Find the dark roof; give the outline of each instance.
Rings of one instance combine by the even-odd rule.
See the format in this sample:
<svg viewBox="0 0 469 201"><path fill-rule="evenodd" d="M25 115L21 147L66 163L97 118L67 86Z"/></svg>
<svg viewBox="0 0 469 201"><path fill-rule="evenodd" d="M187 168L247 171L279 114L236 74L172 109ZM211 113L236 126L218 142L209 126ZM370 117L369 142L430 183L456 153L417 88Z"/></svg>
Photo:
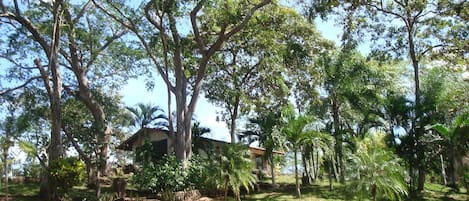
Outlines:
<svg viewBox="0 0 469 201"><path fill-rule="evenodd" d="M146 133L156 133L159 131L165 134L166 134L170 131L157 128L141 128L141 129L127 139L115 148L123 150L132 151L132 144L138 139L140 135L142 135ZM223 141L209 138L205 137L199 137L203 140L216 142L224 144L230 144L230 142ZM265 152L265 148L249 146L250 149L256 150L260 151ZM274 149L273 154L283 155L286 153L282 151L275 151Z"/></svg>
<svg viewBox="0 0 469 201"><path fill-rule="evenodd" d="M165 133L169 132L169 131L158 128L141 128L134 134L127 139L115 148L118 149L132 151L132 144L138 139L140 135L142 135L146 133L156 133L159 131Z"/></svg>

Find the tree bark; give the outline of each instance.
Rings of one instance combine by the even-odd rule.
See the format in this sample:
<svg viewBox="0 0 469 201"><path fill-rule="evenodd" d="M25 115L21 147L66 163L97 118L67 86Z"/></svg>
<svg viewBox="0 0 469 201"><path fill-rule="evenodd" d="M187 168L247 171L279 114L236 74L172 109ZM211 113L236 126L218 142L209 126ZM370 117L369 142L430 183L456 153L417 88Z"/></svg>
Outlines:
<svg viewBox="0 0 469 201"><path fill-rule="evenodd" d="M4 147L3 154L3 162L4 168L3 166L4 171L4 175L5 189L5 200L8 201L9 199L9 191L8 170L8 148ZM3 143L9 143L8 140L8 132L5 137L6 142ZM7 145L5 146L10 146L8 145Z"/></svg>
<svg viewBox="0 0 469 201"><path fill-rule="evenodd" d="M296 193L296 198L301 198L301 194L299 181L298 170L298 166L297 162L298 164L297 151L298 151L295 147L294 149L294 159L295 173L295 177Z"/></svg>
<svg viewBox="0 0 469 201"><path fill-rule="evenodd" d="M238 116L238 114L240 98L241 97L237 96L235 98L235 102L233 106L233 110L231 114L231 120L230 131L231 143L236 143L236 124L236 120Z"/></svg>
<svg viewBox="0 0 469 201"><path fill-rule="evenodd" d="M442 176L444 185L446 186L447 184L447 178L445 168L443 156L441 153L439 156L440 157L441 169Z"/></svg>
<svg viewBox="0 0 469 201"><path fill-rule="evenodd" d="M274 158L272 153L270 157L269 156L270 163L271 175L272 185L273 189L277 189L276 179L275 168L275 163Z"/></svg>
<svg viewBox="0 0 469 201"><path fill-rule="evenodd" d="M340 125L339 127L340 122L339 115L339 107L337 98L334 92L332 94L332 109L334 125L334 134L336 142L335 147L338 161L339 173L339 179L340 183L344 184L345 182L344 171L343 156L342 139L342 135L340 131Z"/></svg>

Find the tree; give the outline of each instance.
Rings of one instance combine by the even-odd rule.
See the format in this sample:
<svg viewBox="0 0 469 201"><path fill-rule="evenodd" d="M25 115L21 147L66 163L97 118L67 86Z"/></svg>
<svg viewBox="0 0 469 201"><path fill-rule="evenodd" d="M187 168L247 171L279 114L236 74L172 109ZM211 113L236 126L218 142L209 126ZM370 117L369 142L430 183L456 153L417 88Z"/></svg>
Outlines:
<svg viewBox="0 0 469 201"><path fill-rule="evenodd" d="M94 118L87 108L85 107L83 102L71 96L65 96L63 106L63 125L62 130L66 137L64 140L64 145L73 147L77 152L79 156L84 162L88 177L87 183L88 187L95 187L96 192L100 192L99 183L97 176L100 159L98 141L98 137L97 133L101 131L93 124ZM128 126L128 119L121 119L123 115L129 113L121 107L120 97L107 94L103 94L103 92L94 90L94 96L106 112L108 121L107 124L115 128L113 132L114 136L118 138L122 135L120 128Z"/></svg>
<svg viewBox="0 0 469 201"><path fill-rule="evenodd" d="M62 83L62 75L59 66L59 57L60 41L62 29L64 2L59 0L46 5L50 9L46 11L50 14L47 19L53 27L47 26L49 32L44 34L40 32L40 28L31 19L28 13L22 11L16 0L13 5L0 2L2 24L9 26L15 30L16 28L21 29L16 33L29 32L28 40L24 41L20 41L16 44L29 43L34 43L38 45L40 53L36 52L34 62L35 69L39 70L39 75L26 78L24 82L18 86L3 90L1 94L4 94L13 90L20 88L37 79L42 79L45 88L49 97L51 114L50 119L51 124L50 143L48 151L48 160L53 161L61 158L63 151L61 145L62 138L61 137L61 107ZM50 200L58 200L57 187L57 183L53 178L49 176L48 183L49 187L41 186L41 196ZM20 64L19 60L13 59L8 59L9 52L2 52L3 58L7 58L12 64ZM46 70L41 62L40 58L44 58L48 61L47 65L48 69ZM17 68L31 69L21 65L17 66ZM29 5L29 9L32 6L37 6L37 2ZM15 43L19 41L15 39L9 42ZM10 34L11 29L5 28ZM46 40L47 37L51 40Z"/></svg>
<svg viewBox="0 0 469 201"><path fill-rule="evenodd" d="M296 197L301 199L301 194L299 181L298 168L298 158L297 154L304 142L304 139L308 136L307 126L310 122L310 118L306 116L302 115L297 116L292 110L288 111L288 109L281 115L283 115L285 123L281 130L284 135L288 145L291 150L294 154L295 177L296 191Z"/></svg>
<svg viewBox="0 0 469 201"><path fill-rule="evenodd" d="M216 67L209 75L204 90L207 98L211 101L225 109L224 118L230 127L231 142L235 142L236 132L236 121L239 116L249 113L255 106L272 104L272 107L278 107L287 103L288 101L290 83L284 78L288 71L285 67L285 59L284 54L289 53L289 44L292 40L289 38L295 38L309 47L317 45L315 40L309 40L310 38L319 37L315 33L314 27L305 22L305 20L292 9L270 4L266 9L256 13L253 18L246 26L244 30L227 41L219 53L216 54L213 62ZM290 32L290 34L277 34ZM259 29L260 25L264 28Z"/></svg>
<svg viewBox="0 0 469 201"><path fill-rule="evenodd" d="M272 185L276 189L275 164L274 155L273 153L274 149L282 148L285 140L282 134L277 131L281 128L282 121L281 116L281 111L275 112L270 110L266 112L260 113L259 112L257 117L251 118L250 117L249 122L246 126L246 129L240 137L240 140L247 138L250 144L255 141L258 141L260 146L265 147L265 153L264 157L270 162Z"/></svg>
<svg viewBox="0 0 469 201"><path fill-rule="evenodd" d="M303 162L304 175L303 176L303 183L311 184L311 180L316 181L317 177L318 178L322 160L323 158L327 159L331 159L334 155L334 139L329 133L324 133L317 129L311 129L305 137L303 141L304 143L302 154ZM332 185L330 182L330 187Z"/></svg>
<svg viewBox="0 0 469 201"><path fill-rule="evenodd" d="M415 166L418 170L417 191L423 190L425 179L425 161L424 146L422 140L425 125L422 121L423 116L422 105L423 107L420 85L420 73L423 65L423 61L430 56L437 58L443 55L451 55L454 61L460 61L463 57L467 49L466 45L462 45L461 42L466 43L468 39L460 36L467 32L468 26L464 18L465 14L458 12L458 7L463 6L467 2L461 2L445 1L436 3L433 1L390 1L385 3L382 1L368 1L362 2L364 6L364 15L360 16L359 12L354 12L362 19L366 22L366 27L371 28L366 30L372 30L371 36L377 42L388 41L382 45L377 47L384 51L389 50L397 58L403 58L407 57L413 69L414 89L414 116L412 122L411 138L415 142L416 146L411 149L416 151L417 156L416 161L411 161L410 167ZM389 23L383 23L383 19L388 19ZM386 24L390 26L382 26Z"/></svg>
<svg viewBox="0 0 469 201"><path fill-rule="evenodd" d="M352 192L360 200L370 197L374 201L380 198L384 198L394 200L402 200L407 194L407 189L404 177L405 170L401 166L400 161L390 150L386 149L384 139L384 134L378 132L371 136L366 137L357 143L357 151L348 155L349 162L347 168L349 182L347 185L347 190Z"/></svg>
<svg viewBox="0 0 469 201"><path fill-rule="evenodd" d="M176 158L180 161L187 161L192 156L192 137L191 132L192 118L206 74L212 68L208 65L210 60L226 41L239 32L243 30L254 14L260 9L271 2L270 0L255 1L255 2L241 0L225 1L199 1L191 3L180 1L158 1L154 0L142 2L145 18L121 4L111 3L102 4L93 1L100 9L122 25L132 31L141 43L150 59L171 92L176 96L176 119L177 125L176 134ZM190 23L186 24L190 32L184 31L177 22L188 22L180 19L189 19ZM170 78L172 72L174 83Z"/></svg>
<svg viewBox="0 0 469 201"><path fill-rule="evenodd" d="M164 114L164 113L163 109L158 106L154 106L151 104L146 104L140 103L133 107L126 107L126 108L131 114L131 121L134 126L138 128L147 128L155 126L158 127L164 128L168 127L167 123L168 119Z"/></svg>
<svg viewBox="0 0 469 201"><path fill-rule="evenodd" d="M5 195L6 193L5 199L9 200L8 199L9 193L9 186L8 186L10 170L9 169L10 154L10 150L18 139L20 134L24 132L27 129L28 125L26 121L25 122L26 118L22 116L18 117L15 115L18 106L13 103L8 106L8 113L4 120L0 121L0 127L1 131L3 131L0 137L0 145L2 153L3 168L3 172L5 184ZM11 99L13 97L6 97Z"/></svg>
<svg viewBox="0 0 469 201"><path fill-rule="evenodd" d="M380 115L379 111L382 91L388 82L381 77L385 77L378 69L374 69L372 61L367 61L357 52L353 50L349 50L343 47L341 51L331 55L322 54L324 55L317 60L317 65L321 66L322 70L321 74L324 75L322 87L326 94L322 101L324 107L326 107L325 111L310 111L314 113L322 113L327 124L327 120L331 119L330 124L332 124L331 131L335 139L335 151L339 169L340 182L343 183L345 178L344 172L343 143L354 136L363 136L367 127L377 126L377 120ZM324 112L329 110L329 114Z"/></svg>
<svg viewBox="0 0 469 201"><path fill-rule="evenodd" d="M222 146L221 153L219 153L213 161L212 168L213 168L212 172L215 174L212 174L213 180L221 181L222 186L224 191L224 200L228 200L227 199L228 188L231 188L235 195L237 200L240 201L240 188L243 187L248 190L253 187L253 185L256 181L256 177L251 173L253 164L250 158L250 154L246 146L241 144L227 144L229 145Z"/></svg>

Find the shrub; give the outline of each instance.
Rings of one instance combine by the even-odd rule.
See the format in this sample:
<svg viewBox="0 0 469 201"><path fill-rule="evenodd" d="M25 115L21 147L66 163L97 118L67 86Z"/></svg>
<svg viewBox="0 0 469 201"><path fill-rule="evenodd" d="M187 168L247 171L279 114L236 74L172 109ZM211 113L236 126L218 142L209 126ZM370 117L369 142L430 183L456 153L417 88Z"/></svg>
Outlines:
<svg viewBox="0 0 469 201"><path fill-rule="evenodd" d="M80 184L84 181L85 177L85 168L83 163L78 158L74 157L70 157L66 158L63 158L52 161L50 165L50 173L57 182L60 191L63 193L67 192L71 188L76 185Z"/></svg>
<svg viewBox="0 0 469 201"><path fill-rule="evenodd" d="M369 137L357 142L357 151L353 154L348 154L347 174L348 176L347 180L349 180L347 187L348 192L355 196L360 200L370 197L374 200L378 198L385 198L393 200L401 200L403 195L407 195L407 187L404 178L405 170L400 166L400 161L394 153L386 149L384 142L384 135L376 134L375 136Z"/></svg>

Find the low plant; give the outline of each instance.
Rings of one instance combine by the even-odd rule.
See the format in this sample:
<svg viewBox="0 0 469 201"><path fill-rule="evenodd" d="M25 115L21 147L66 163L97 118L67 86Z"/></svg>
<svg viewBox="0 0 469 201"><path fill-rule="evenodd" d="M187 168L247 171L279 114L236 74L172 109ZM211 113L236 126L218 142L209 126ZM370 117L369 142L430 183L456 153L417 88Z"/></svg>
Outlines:
<svg viewBox="0 0 469 201"><path fill-rule="evenodd" d="M81 184L85 178L85 168L83 163L78 158L74 157L69 157L67 158L63 158L52 161L50 165L50 173L57 182L59 188L59 192L64 196L66 192L68 192L73 186Z"/></svg>
<svg viewBox="0 0 469 201"><path fill-rule="evenodd" d="M357 141L357 152L348 154L348 160L347 169L348 181L346 189L352 197L356 197L360 200L370 198L375 201L379 198L384 198L392 200L402 200L407 194L407 187L404 178L405 172L404 168L400 165L400 159L391 151L385 148L384 135L380 134L376 134L376 135L365 137L365 139Z"/></svg>
<svg viewBox="0 0 469 201"><path fill-rule="evenodd" d="M240 190L243 186L247 191L252 188L254 184L257 180L256 176L251 172L253 166L247 146L239 144L230 144L222 147L221 152L212 160L209 168L211 173L209 179L213 184L215 186L223 189L225 196L226 201L227 192L230 187L237 199L240 200Z"/></svg>

